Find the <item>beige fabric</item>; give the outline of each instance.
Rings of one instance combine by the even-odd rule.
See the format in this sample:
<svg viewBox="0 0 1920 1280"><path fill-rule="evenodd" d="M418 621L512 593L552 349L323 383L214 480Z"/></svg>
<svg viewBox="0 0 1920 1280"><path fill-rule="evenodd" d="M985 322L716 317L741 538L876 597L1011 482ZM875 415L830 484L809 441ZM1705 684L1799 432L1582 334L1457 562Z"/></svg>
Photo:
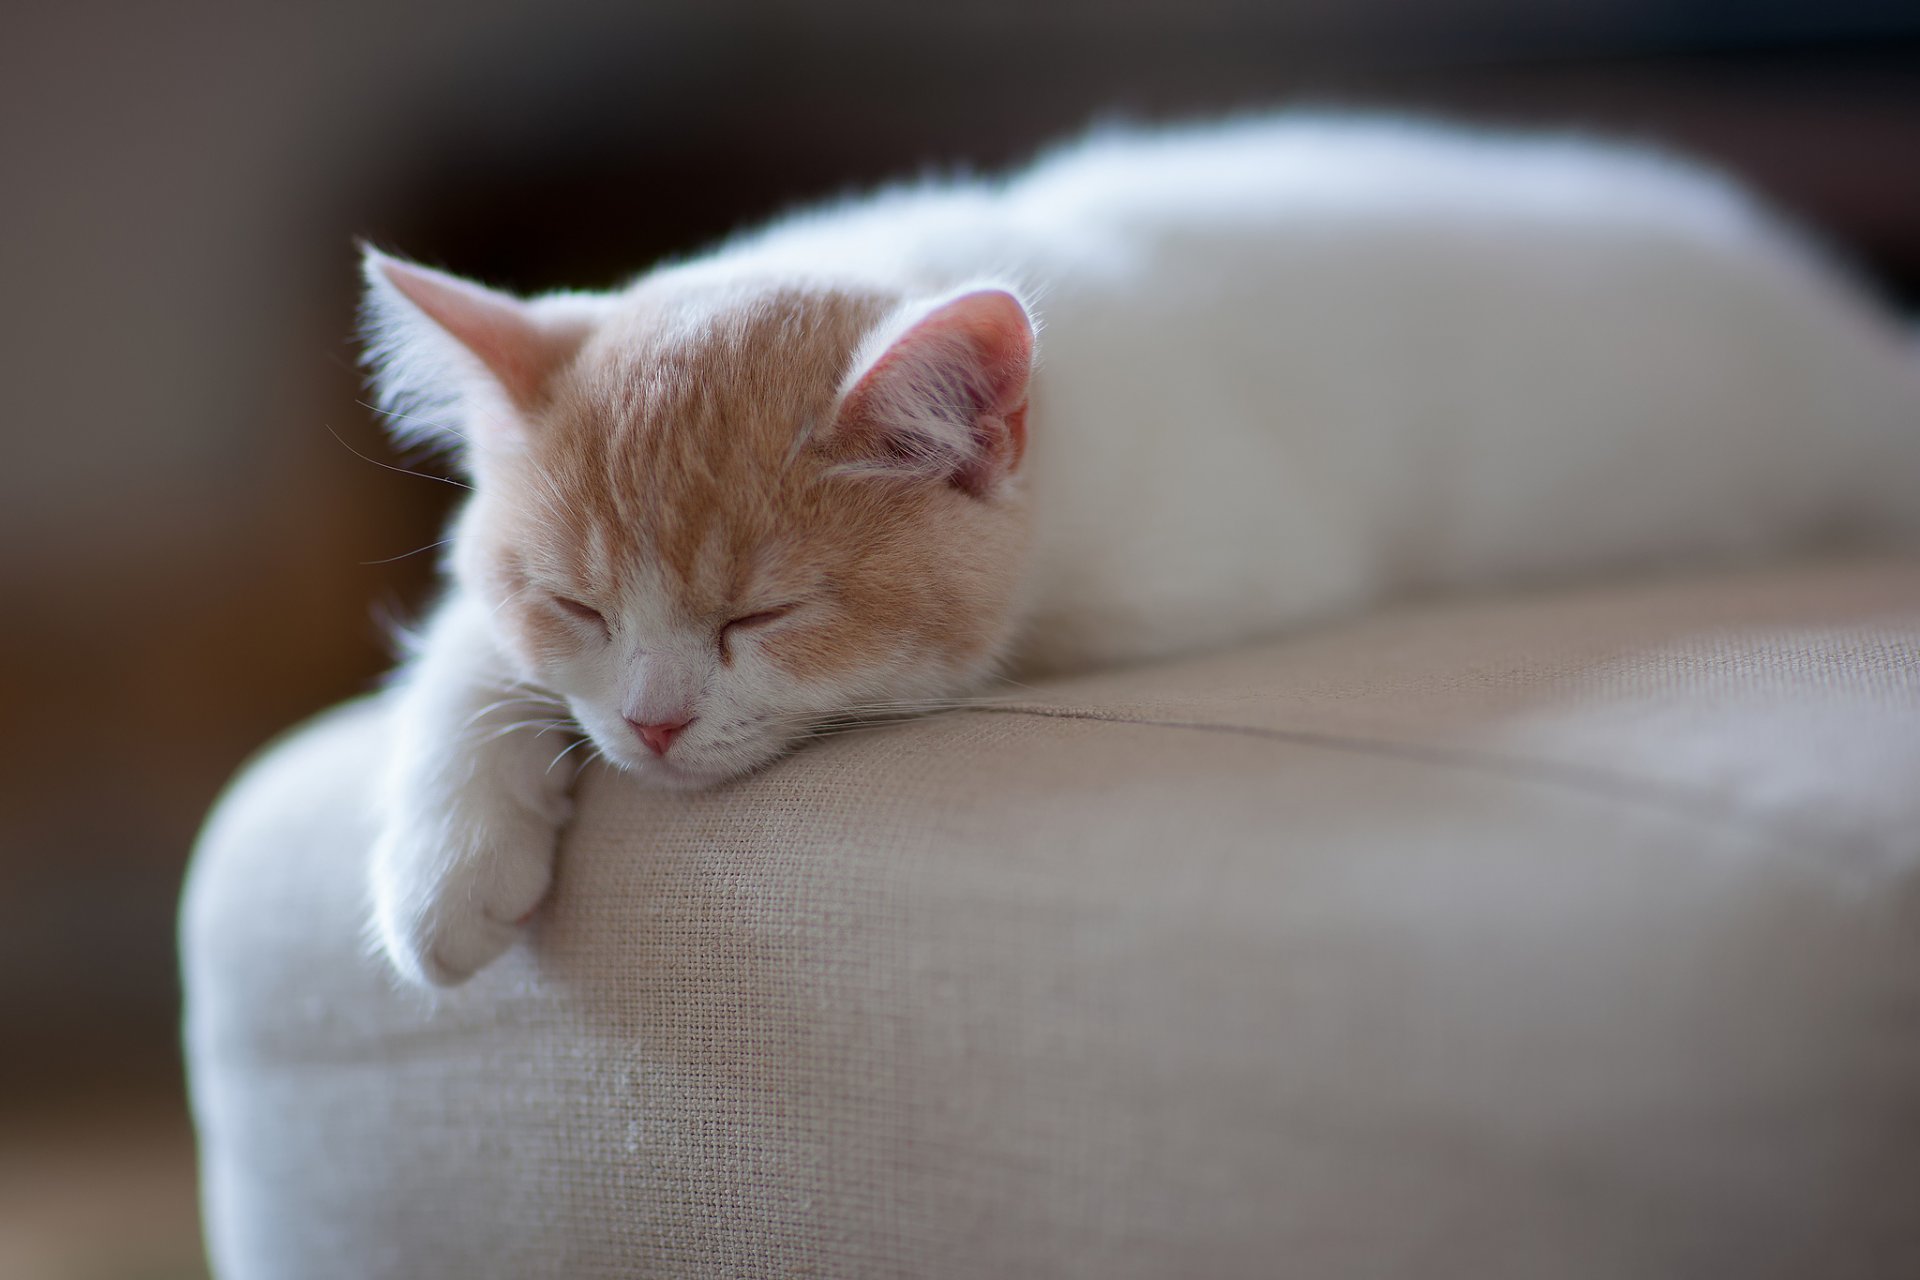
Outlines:
<svg viewBox="0 0 1920 1280"><path fill-rule="evenodd" d="M1257 649L1024 690L1012 704L830 739L729 790L687 798L590 775L550 900L525 943L469 986L436 1001L392 988L359 939L369 762L382 740L379 706L349 708L282 743L239 780L206 830L184 907L188 1034L212 1247L225 1277L967 1276L1847 1277L1920 1275L1920 567L1854 563L1408 611Z"/></svg>

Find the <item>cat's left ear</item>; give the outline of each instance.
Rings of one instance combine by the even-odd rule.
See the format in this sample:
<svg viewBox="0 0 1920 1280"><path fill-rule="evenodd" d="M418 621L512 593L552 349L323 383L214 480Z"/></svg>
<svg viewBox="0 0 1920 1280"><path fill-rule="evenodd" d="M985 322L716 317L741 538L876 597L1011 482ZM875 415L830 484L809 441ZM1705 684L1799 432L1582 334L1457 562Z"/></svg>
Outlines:
<svg viewBox="0 0 1920 1280"><path fill-rule="evenodd" d="M363 246L364 330L379 407L391 415L395 435L423 440L464 431L508 437L486 441L495 445L518 443L510 438L525 429L527 413L543 403L554 374L578 351L595 322L592 305L584 295L559 295L527 300Z"/></svg>
<svg viewBox="0 0 1920 1280"><path fill-rule="evenodd" d="M1025 450L1028 391L1034 348L1034 326L1023 304L1002 289L977 289L938 303L879 334L855 365L841 398L829 445L845 472L948 482L977 497L985 497L1017 470Z"/></svg>

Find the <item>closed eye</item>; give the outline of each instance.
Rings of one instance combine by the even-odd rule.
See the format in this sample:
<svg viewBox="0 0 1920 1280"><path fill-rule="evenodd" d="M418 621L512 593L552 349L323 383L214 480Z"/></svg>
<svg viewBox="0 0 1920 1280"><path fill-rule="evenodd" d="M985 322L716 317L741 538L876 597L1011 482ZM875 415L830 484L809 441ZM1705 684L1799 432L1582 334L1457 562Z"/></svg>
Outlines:
<svg viewBox="0 0 1920 1280"><path fill-rule="evenodd" d="M755 630L771 624L785 617L798 607L797 603L788 603L730 619L721 627L718 637L719 656L723 665L730 665L732 660L731 638L738 632Z"/></svg>
<svg viewBox="0 0 1920 1280"><path fill-rule="evenodd" d="M725 629L760 627L786 616L796 608L796 604L785 604L731 619L725 625Z"/></svg>
<svg viewBox="0 0 1920 1280"><path fill-rule="evenodd" d="M582 622L592 624L606 634L611 632L604 614L586 603L562 596L555 595L550 598L554 605L569 616Z"/></svg>

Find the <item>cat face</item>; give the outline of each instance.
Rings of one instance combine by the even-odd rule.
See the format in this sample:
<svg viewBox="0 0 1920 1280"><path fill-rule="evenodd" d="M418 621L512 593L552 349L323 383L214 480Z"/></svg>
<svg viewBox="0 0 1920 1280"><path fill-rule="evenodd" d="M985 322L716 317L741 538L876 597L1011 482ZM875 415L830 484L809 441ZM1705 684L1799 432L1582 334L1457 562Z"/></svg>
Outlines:
<svg viewBox="0 0 1920 1280"><path fill-rule="evenodd" d="M477 491L455 534L455 574L491 606L501 645L527 680L559 696L605 757L661 786L703 787L762 765L826 720L951 695L978 684L1006 644L1028 523L1019 472L1032 333L1022 308L1007 292L981 289L919 305L857 292L659 279L612 298L548 308L490 294L526 332L472 336L471 317L431 290L451 278L405 276L407 301L478 359L492 385L466 389L458 406Z"/></svg>

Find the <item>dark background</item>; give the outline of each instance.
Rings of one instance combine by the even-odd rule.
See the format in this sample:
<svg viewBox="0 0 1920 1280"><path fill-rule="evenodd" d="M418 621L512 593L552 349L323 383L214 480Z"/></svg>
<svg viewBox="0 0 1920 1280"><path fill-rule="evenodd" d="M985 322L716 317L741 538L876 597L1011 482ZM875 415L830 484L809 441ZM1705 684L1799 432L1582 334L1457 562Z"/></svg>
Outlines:
<svg viewBox="0 0 1920 1280"><path fill-rule="evenodd" d="M0 440L0 680L6 732L0 738L0 1013L0 1273L193 1275L191 1167L177 1061L172 915L195 828L226 776L272 734L331 702L368 689L388 660L381 617L415 611L427 593L433 543L453 489L393 472L353 364L354 236L520 289L605 284L795 202L933 168L1004 165L1049 138L1107 118L1155 119L1284 103L1389 105L1485 119L1599 128L1680 144L1742 174L1911 302L1920 298L1920 7L1909 0L1277 0L1085 0L928 6L878 2L577 4L480 0L458 5L74 2L10 10L0 48Z"/></svg>

